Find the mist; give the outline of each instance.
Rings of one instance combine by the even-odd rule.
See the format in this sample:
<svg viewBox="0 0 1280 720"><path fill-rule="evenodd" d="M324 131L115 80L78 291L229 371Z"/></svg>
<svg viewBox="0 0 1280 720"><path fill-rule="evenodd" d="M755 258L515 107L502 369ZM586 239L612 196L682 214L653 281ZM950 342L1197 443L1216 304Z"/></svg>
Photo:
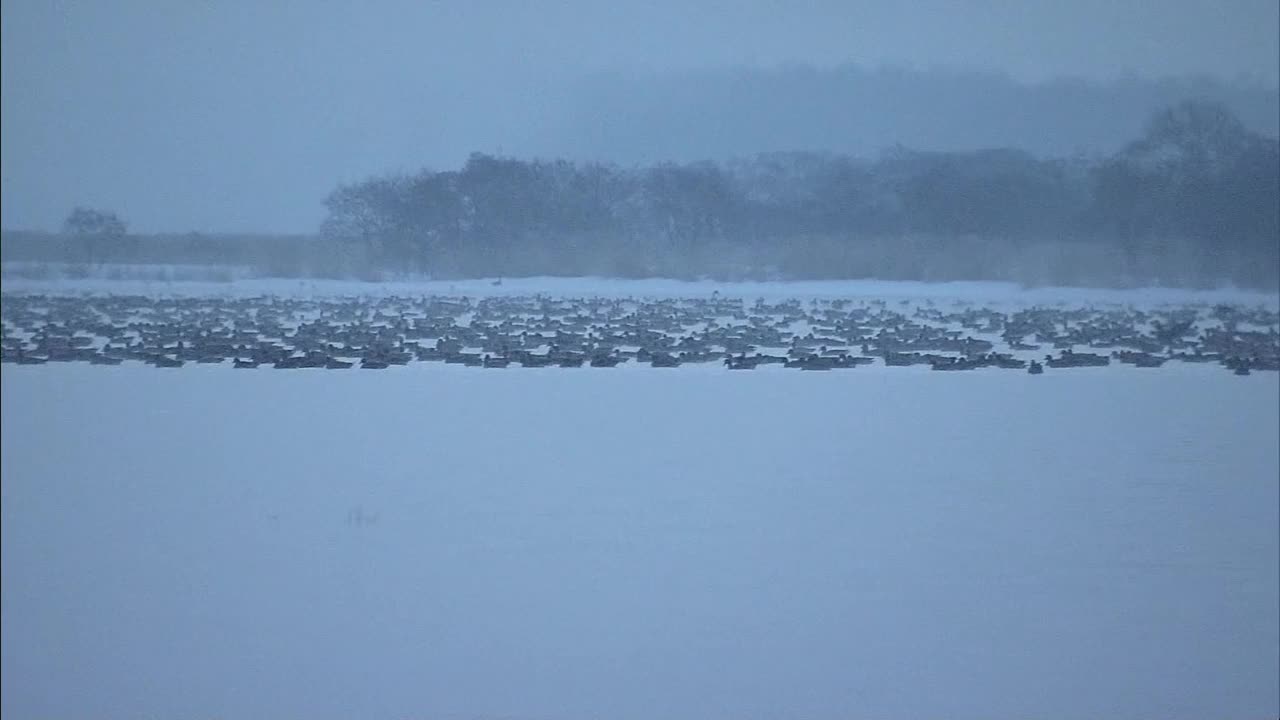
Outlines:
<svg viewBox="0 0 1280 720"><path fill-rule="evenodd" d="M943 152L1006 146L1040 155L1113 152L1137 134L1152 111L1190 97L1222 102L1255 132L1277 135L1277 5L1264 1L1233 3L1230 14L1211 1L1144 4L1019 2L955 3L712 3L693 8L669 1L618 7L579 2L454 4L380 3L371 5L6 2L3 7L2 227L55 230L72 207L83 204L118 211L136 232L314 233L324 218L323 200L335 186L383 173L459 169L472 153L639 164L727 159L773 151L828 151L864 156L895 145Z"/></svg>
<svg viewBox="0 0 1280 720"><path fill-rule="evenodd" d="M1280 718L1280 3L1275 0L105 0L0 0L0 716L14 718L688 719L751 718Z"/></svg>

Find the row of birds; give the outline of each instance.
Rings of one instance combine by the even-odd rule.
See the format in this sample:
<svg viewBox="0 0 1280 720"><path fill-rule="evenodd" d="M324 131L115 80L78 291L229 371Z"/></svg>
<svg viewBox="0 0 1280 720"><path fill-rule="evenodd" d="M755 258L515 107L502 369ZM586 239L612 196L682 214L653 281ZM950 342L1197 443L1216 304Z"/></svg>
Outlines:
<svg viewBox="0 0 1280 720"><path fill-rule="evenodd" d="M939 372L999 367L1039 374L1047 368L1105 366L1114 362L1155 369L1169 362L1217 363L1238 374L1280 369L1280 315L1267 308L1199 305L1143 310L1126 307L1029 307L1008 312L974 304L871 300L745 301L737 299L633 299L522 297L241 298L169 298L4 294L0 303L0 360L22 364L73 361L110 365L136 360L160 367L229 361L235 368L385 368L417 361L436 361L481 367L610 367L631 362L667 367L714 362L736 371L771 365L808 370L833 370L877 363L889 366L927 366Z"/></svg>

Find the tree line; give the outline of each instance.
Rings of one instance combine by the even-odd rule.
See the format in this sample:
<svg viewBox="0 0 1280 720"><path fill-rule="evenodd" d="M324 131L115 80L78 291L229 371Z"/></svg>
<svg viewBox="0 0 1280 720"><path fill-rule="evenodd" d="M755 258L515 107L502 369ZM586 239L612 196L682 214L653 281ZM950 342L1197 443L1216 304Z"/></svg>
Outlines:
<svg viewBox="0 0 1280 720"><path fill-rule="evenodd" d="M362 263L441 277L548 274L741 278L1005 279L1040 282L1131 282L1276 284L1280 261L1280 153L1276 139L1250 131L1221 104L1189 100L1153 115L1142 135L1111 156L1042 158L1011 148L961 152L929 152L896 147L870 159L825 153L772 153L729 162L669 163L633 168L558 160L526 160L475 153L460 170L387 175L339 187L326 198L321 237L355 250Z"/></svg>
<svg viewBox="0 0 1280 720"><path fill-rule="evenodd" d="M201 235L137 236L113 212L74 208L59 235L4 232L3 259L95 265L101 263L179 263L239 266L267 275L376 279L410 272L439 278L536 275L742 279L1008 280L1027 284L1212 286L1227 282L1250 287L1280 288L1280 149L1276 139L1249 130L1221 104L1190 100L1154 114L1141 135L1110 156L1039 157L1013 148L936 153L896 147L871 158L812 152L773 153L719 163L666 163L643 167L550 160L522 160L476 153L459 170L382 176L339 187L324 200L326 215L317 238Z"/></svg>

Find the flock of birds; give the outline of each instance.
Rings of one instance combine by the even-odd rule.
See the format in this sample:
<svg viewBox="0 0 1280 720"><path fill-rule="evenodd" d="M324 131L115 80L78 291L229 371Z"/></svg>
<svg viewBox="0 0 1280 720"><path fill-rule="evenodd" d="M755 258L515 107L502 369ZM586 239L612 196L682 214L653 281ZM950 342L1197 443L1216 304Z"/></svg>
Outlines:
<svg viewBox="0 0 1280 720"><path fill-rule="evenodd" d="M1031 307L1007 312L960 301L952 303L865 300L755 301L732 299L633 299L514 297L204 298L4 294L0 301L3 330L0 361L28 365L65 361L114 366L131 360L165 368L225 362L237 368L381 369L413 362L440 362L487 368L528 367L613 367L631 362L662 368L713 362L734 371L768 366L825 371L869 365L927 366L940 372L996 368L1040 374L1047 368L1076 368L1122 364L1155 369L1171 362L1215 363L1239 375L1280 370L1280 314L1269 309L1204 305L1141 310L1128 307Z"/></svg>

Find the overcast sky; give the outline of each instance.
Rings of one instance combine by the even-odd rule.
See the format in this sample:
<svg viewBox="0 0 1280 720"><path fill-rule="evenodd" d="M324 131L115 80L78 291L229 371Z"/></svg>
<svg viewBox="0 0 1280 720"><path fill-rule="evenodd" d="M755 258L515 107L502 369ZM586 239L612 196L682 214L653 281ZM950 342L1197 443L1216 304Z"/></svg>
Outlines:
<svg viewBox="0 0 1280 720"><path fill-rule="evenodd" d="M521 152L560 108L566 80L588 71L621 69L668 70L788 64L941 67L1001 71L1028 83L1066 75L1094 80L1203 74L1275 87L1280 80L1280 3L1275 0L1096 0L753 2L402 2L118 1L3 0L2 11L2 221L5 228L56 228L74 203L115 208L139 231L313 231L321 216L320 200L337 183L388 170L457 166L471 150Z"/></svg>

